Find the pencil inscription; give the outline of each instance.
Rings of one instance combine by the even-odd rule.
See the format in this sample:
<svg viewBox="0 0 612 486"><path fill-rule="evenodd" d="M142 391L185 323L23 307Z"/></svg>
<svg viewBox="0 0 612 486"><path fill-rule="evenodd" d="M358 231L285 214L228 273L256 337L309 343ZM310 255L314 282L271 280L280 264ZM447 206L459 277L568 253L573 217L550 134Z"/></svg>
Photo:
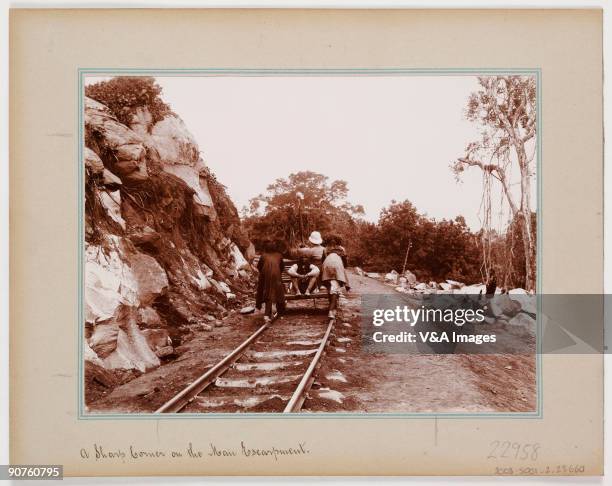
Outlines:
<svg viewBox="0 0 612 486"><path fill-rule="evenodd" d="M185 448L174 448L152 447L130 444L124 447L117 446L113 444L104 444L94 443L88 447L82 447L79 451L79 455L82 460L100 462L134 462L144 460L198 460L243 458L279 461L288 456L305 456L312 453L306 446L306 442L299 442L292 444L258 444L241 441L231 446L209 442L206 450L199 448L190 441Z"/></svg>

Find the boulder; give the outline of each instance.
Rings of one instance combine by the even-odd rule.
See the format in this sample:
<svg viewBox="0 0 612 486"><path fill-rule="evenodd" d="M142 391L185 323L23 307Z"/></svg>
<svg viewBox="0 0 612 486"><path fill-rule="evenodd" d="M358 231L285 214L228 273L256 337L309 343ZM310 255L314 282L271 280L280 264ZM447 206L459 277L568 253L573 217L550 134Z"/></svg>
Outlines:
<svg viewBox="0 0 612 486"><path fill-rule="evenodd" d="M452 280L447 279L446 282L451 285L453 289L459 289L465 286L464 285L464 284L460 282Z"/></svg>
<svg viewBox="0 0 612 486"><path fill-rule="evenodd" d="M230 256L234 269L237 271L244 269L249 268L249 264L236 244L232 242L229 247L230 251Z"/></svg>
<svg viewBox="0 0 612 486"><path fill-rule="evenodd" d="M183 180L194 192L193 201L198 205L212 208L213 204L209 189L206 180L200 177L199 169L185 165L179 165L163 164L163 170Z"/></svg>
<svg viewBox="0 0 612 486"><path fill-rule="evenodd" d="M156 151L159 157L163 170L183 180L194 192L193 198L195 203L213 210L210 215L214 214L214 205L207 182L205 172L205 164L199 154L199 148L196 141L181 119L174 115L169 115L152 126L149 131L142 129L150 122L145 108L136 114L136 121L131 126L142 135L146 146Z"/></svg>
<svg viewBox="0 0 612 486"><path fill-rule="evenodd" d="M92 350L87 341L84 338L83 343L83 358L85 362L89 362L98 366L103 367L103 363L99 356Z"/></svg>
<svg viewBox="0 0 612 486"><path fill-rule="evenodd" d="M216 279L210 278L208 280L215 290L220 294L224 296L225 296L226 292L224 289Z"/></svg>
<svg viewBox="0 0 612 486"><path fill-rule="evenodd" d="M452 286L452 285L446 282L443 282L438 284L442 290L447 291L451 291L453 287Z"/></svg>
<svg viewBox="0 0 612 486"><path fill-rule="evenodd" d="M360 276L364 276L365 274L365 272L359 267L355 267L354 270L356 274Z"/></svg>
<svg viewBox="0 0 612 486"><path fill-rule="evenodd" d="M140 177L139 162L135 160L127 160L121 159L116 161L113 165L113 170L121 177L129 180L138 181L144 180L144 178ZM132 173L134 175L132 178Z"/></svg>
<svg viewBox="0 0 612 486"><path fill-rule="evenodd" d="M521 336L535 336L536 326L536 320L526 314L521 312L508 321L508 330L513 334Z"/></svg>
<svg viewBox="0 0 612 486"><path fill-rule="evenodd" d="M201 269L198 269L195 277L192 277L192 279L200 290L205 290L211 287L211 284Z"/></svg>
<svg viewBox="0 0 612 486"><path fill-rule="evenodd" d="M367 272L366 275L371 278L378 279L380 278L380 274L375 272Z"/></svg>
<svg viewBox="0 0 612 486"><path fill-rule="evenodd" d="M483 284L474 284L473 285L465 286L461 287L461 288L456 290L456 293L461 294L484 294L486 291L486 286Z"/></svg>
<svg viewBox="0 0 612 486"><path fill-rule="evenodd" d="M145 149L142 143L126 143L122 145L117 146L115 152L116 157L120 161L137 161L141 160L145 153Z"/></svg>
<svg viewBox="0 0 612 486"><path fill-rule="evenodd" d="M138 327L134 319L128 319L126 323L119 330L115 350L103 359L104 367L108 369L135 369L144 372L159 366L161 361L151 349L145 337L142 332Z"/></svg>
<svg viewBox="0 0 612 486"><path fill-rule="evenodd" d="M181 296L171 294L168 296L168 300L173 311L177 314L179 318L185 321L190 323L194 323L198 321L198 319L193 313L190 306L187 305L184 298L181 298Z"/></svg>
<svg viewBox="0 0 612 486"><path fill-rule="evenodd" d="M412 286L416 285L417 283L417 279L415 274L408 270L407 269L404 273L404 277L406 278L409 285Z"/></svg>
<svg viewBox="0 0 612 486"><path fill-rule="evenodd" d="M149 346L153 352L155 352L158 357L160 357L158 351L163 348L170 347L172 346L172 341L169 335L167 330L163 329L145 329L140 332L145 338ZM163 352L166 353L167 349Z"/></svg>
<svg viewBox="0 0 612 486"><path fill-rule="evenodd" d="M148 174L145 159L145 151L142 137L117 120L106 106L90 98L85 97L85 104L84 119L87 133L97 133L107 147L114 153L116 161L108 168L116 173L123 179L136 182L148 179ZM86 145L90 141L86 138Z"/></svg>
<svg viewBox="0 0 612 486"><path fill-rule="evenodd" d="M105 323L101 324L95 325L93 332L87 343L91 349L99 358L104 359L116 349L118 337L120 329L118 324L114 323Z"/></svg>
<svg viewBox="0 0 612 486"><path fill-rule="evenodd" d="M95 323L112 318L118 311L121 304L138 306L138 284L130 268L122 259L120 253L122 247L120 238L114 235L109 235L101 245L87 245L85 253L85 288L86 322Z"/></svg>
<svg viewBox="0 0 612 486"><path fill-rule="evenodd" d="M502 294L500 295L496 295L491 301L492 305L499 307L501 313L509 317L513 317L520 312L522 308L519 302L511 299L507 294Z"/></svg>
<svg viewBox="0 0 612 486"><path fill-rule="evenodd" d="M122 185L122 181L108 169L104 168L102 175L102 184L108 188L114 190L118 189Z"/></svg>
<svg viewBox="0 0 612 486"><path fill-rule="evenodd" d="M85 284L86 322L95 323L112 319L121 322L119 315L121 305L136 308L140 306L147 307L168 288L168 278L165 271L153 257L131 250L127 250L122 239L111 234L102 246L90 245L86 248ZM149 313L154 312L152 308Z"/></svg>
<svg viewBox="0 0 612 486"><path fill-rule="evenodd" d="M144 227L136 229L129 235L129 239L137 246L148 245L155 245L161 238L160 234L148 226L144 226Z"/></svg>
<svg viewBox="0 0 612 486"><path fill-rule="evenodd" d="M428 288L426 283L420 283L416 285L413 287L417 290L426 290Z"/></svg>
<svg viewBox="0 0 612 486"><path fill-rule="evenodd" d="M536 295L530 294L515 293L513 294L509 292L508 297L520 306L521 310L534 315L537 314L537 299Z"/></svg>
<svg viewBox="0 0 612 486"><path fill-rule="evenodd" d="M128 263L131 270L137 283L138 293L138 300L142 306L148 306L159 296L166 290L169 284L167 276L164 270L154 258L139 252L128 255Z"/></svg>
<svg viewBox="0 0 612 486"><path fill-rule="evenodd" d="M396 284L397 284L399 276L399 274L394 270L391 271L384 276L384 280L391 283Z"/></svg>
<svg viewBox="0 0 612 486"><path fill-rule="evenodd" d="M174 354L174 349L171 345L159 348L154 353L160 358L166 357L171 355Z"/></svg>
<svg viewBox="0 0 612 486"><path fill-rule="evenodd" d="M84 162L87 173L91 176L102 176L104 169L104 165L102 161L98 155L94 151L87 147L84 147L83 152Z"/></svg>
<svg viewBox="0 0 612 486"><path fill-rule="evenodd" d="M521 310L521 305L517 302L511 299L506 295L498 295L490 300L489 304L491 308L491 311L495 317L500 317L501 315L505 315L509 317L513 317L518 314Z"/></svg>
<svg viewBox="0 0 612 486"><path fill-rule="evenodd" d="M124 231L126 228L126 223L121 214L121 198L119 190L112 192L104 191L100 191L99 194L100 201L102 205L106 212L113 221L120 225L120 226Z"/></svg>
<svg viewBox="0 0 612 486"><path fill-rule="evenodd" d="M137 320L139 327L152 328L158 327L163 325L162 320L158 313L154 308L150 307L139 308L138 311Z"/></svg>
<svg viewBox="0 0 612 486"><path fill-rule="evenodd" d="M200 159L199 148L195 139L181 119L175 115L168 115L153 125L149 134L145 134L145 142L149 145L153 146L157 151L161 160L168 164L195 166Z"/></svg>
<svg viewBox="0 0 612 486"><path fill-rule="evenodd" d="M231 289L228 285L228 284L222 281L219 281L218 284L224 293L231 293Z"/></svg>

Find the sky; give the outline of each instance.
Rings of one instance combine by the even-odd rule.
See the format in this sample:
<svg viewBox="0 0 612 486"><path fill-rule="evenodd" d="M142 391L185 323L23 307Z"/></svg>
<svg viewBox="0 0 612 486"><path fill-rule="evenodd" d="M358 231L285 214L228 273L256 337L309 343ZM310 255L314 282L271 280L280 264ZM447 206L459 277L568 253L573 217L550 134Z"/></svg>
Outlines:
<svg viewBox="0 0 612 486"><path fill-rule="evenodd" d="M481 228L482 173L476 167L464 172L458 184L449 165L463 154L468 143L478 139L482 128L465 119L464 111L469 94L477 88L476 76L388 76L288 77L169 76L155 78L163 89L162 97L183 120L197 141L204 160L227 190L239 210L277 178L286 177L293 172L308 170L321 173L333 180L347 180L350 203L364 205L366 219L376 221L382 208L395 201L410 200L421 213L436 219L452 219L462 214L473 231ZM502 229L508 219L507 205L499 206L500 197L495 196L492 227ZM532 205L536 203L534 183Z"/></svg>

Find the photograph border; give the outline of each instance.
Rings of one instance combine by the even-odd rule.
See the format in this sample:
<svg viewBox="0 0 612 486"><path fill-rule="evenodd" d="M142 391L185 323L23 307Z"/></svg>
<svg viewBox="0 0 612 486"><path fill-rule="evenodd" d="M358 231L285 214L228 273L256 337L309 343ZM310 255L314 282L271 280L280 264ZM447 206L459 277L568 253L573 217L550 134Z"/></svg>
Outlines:
<svg viewBox="0 0 612 486"><path fill-rule="evenodd" d="M77 350L77 420L106 420L125 419L130 420L199 419L397 419L413 418L418 419L480 419L484 418L501 419L543 419L543 392L541 327L542 259L542 204L543 198L542 169L542 68L288 68L79 68L77 70L77 182L77 273ZM84 297L85 243L84 217L85 203L85 173L83 159L84 137L84 80L87 75L109 76L134 75L140 76L251 77L298 77L381 76L427 76L496 75L528 75L536 77L536 120L537 125L536 148L537 159L536 168L537 205L536 278L537 311L536 322L536 410L532 412L471 412L467 413L451 412L330 412L307 413L303 412L289 414L264 412L234 413L171 413L165 414L143 413L85 413L83 348L85 313Z"/></svg>

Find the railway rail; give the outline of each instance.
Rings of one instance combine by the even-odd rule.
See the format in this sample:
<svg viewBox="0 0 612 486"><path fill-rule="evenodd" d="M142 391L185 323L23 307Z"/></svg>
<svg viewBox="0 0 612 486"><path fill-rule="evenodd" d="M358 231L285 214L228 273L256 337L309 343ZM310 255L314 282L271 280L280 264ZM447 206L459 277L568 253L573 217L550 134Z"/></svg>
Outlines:
<svg viewBox="0 0 612 486"><path fill-rule="evenodd" d="M301 324L292 323L290 311L282 320L277 318L261 326L237 347L185 388L157 409L154 413L181 413L270 411L288 413L299 412L315 380L315 374L332 336L335 320L312 311L304 317L301 313ZM309 323L305 326L304 319Z"/></svg>

